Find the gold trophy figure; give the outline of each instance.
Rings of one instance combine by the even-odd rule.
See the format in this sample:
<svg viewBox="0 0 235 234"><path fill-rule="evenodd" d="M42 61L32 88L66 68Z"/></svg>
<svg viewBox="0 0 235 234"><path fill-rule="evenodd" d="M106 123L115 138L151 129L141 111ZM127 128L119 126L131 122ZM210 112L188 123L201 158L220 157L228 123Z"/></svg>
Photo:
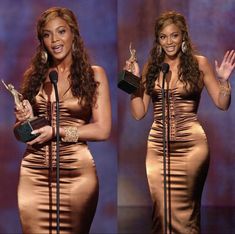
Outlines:
<svg viewBox="0 0 235 234"><path fill-rule="evenodd" d="M124 69L120 74L118 82L118 87L129 94L130 94L136 91L140 86L140 81L139 77L138 77L133 74L135 71L134 61L135 62L137 62L137 55L136 50L132 48L132 43L130 43L129 47L130 57L127 61L129 62L127 69L129 70Z"/></svg>
<svg viewBox="0 0 235 234"><path fill-rule="evenodd" d="M14 98L15 105L18 107L22 107L23 95L16 90L12 84L8 84L8 85L3 81L5 80L1 80L7 90L11 93Z"/></svg>
<svg viewBox="0 0 235 234"><path fill-rule="evenodd" d="M132 43L130 43L129 48L130 54L130 58L127 60L130 62L129 69L133 74L135 70L134 63L135 62L137 62L137 59L136 50L132 48Z"/></svg>
<svg viewBox="0 0 235 234"><path fill-rule="evenodd" d="M45 117L32 117L34 118L30 118L16 127L15 127L14 131L17 138L18 139L23 142L27 142L32 140L36 138L39 135L37 134L31 134L32 131L42 127L49 124L48 119L47 121ZM14 99L15 105L20 108L24 107L23 106L22 102L23 100L23 95L16 90L12 84L7 84L2 80L1 80L6 89L11 93Z"/></svg>

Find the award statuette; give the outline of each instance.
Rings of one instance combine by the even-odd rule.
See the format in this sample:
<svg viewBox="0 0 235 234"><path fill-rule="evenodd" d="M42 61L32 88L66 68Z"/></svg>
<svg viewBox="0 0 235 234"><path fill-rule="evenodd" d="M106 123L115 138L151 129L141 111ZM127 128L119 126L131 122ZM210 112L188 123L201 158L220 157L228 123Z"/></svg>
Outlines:
<svg viewBox="0 0 235 234"><path fill-rule="evenodd" d="M120 73L118 83L118 87L129 94L130 94L136 91L140 86L140 78L134 75L133 73L135 68L133 63L137 61L136 53L136 49L132 49L131 42L129 46L130 55L131 55L129 59L128 60L130 63L129 70L131 71L124 70Z"/></svg>
<svg viewBox="0 0 235 234"><path fill-rule="evenodd" d="M32 140L36 138L39 134L31 134L32 131L42 127L49 124L48 119L47 121L45 117L32 117L34 118L30 118L16 127L15 126L14 132L17 138L18 139L23 142L27 142ZM23 99L23 95L16 90L12 84L8 84L8 86L2 79L2 82L7 90L11 93L14 98L15 105L20 108L23 108L22 103Z"/></svg>

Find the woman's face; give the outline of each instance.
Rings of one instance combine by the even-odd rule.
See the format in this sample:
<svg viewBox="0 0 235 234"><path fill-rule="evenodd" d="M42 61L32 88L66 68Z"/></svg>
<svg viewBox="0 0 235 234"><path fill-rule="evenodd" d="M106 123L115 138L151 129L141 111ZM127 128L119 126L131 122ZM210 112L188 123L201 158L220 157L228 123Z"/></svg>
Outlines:
<svg viewBox="0 0 235 234"><path fill-rule="evenodd" d="M64 20L58 17L57 17L47 22L43 30L43 39L44 45L49 53L50 53L52 57L55 61L58 60L60 61L66 59L72 59L72 55L71 50L72 52L73 34L69 26Z"/></svg>
<svg viewBox="0 0 235 234"><path fill-rule="evenodd" d="M182 34L180 29L179 28L179 27L172 23L164 27L162 31L160 31L159 36L159 42L162 48L165 52L168 57L173 57L177 56L179 51L181 50L182 38Z"/></svg>

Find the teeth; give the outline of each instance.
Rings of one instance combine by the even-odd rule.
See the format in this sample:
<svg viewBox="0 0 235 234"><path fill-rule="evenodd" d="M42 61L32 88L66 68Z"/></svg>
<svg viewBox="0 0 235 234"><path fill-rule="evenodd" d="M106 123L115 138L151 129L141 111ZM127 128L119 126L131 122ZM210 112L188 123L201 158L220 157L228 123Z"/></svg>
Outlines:
<svg viewBox="0 0 235 234"><path fill-rule="evenodd" d="M62 45L59 45L52 47L53 51L59 53L57 52L61 52L63 47Z"/></svg>
<svg viewBox="0 0 235 234"><path fill-rule="evenodd" d="M167 47L166 50L169 51L174 51L175 47Z"/></svg>
<svg viewBox="0 0 235 234"><path fill-rule="evenodd" d="M57 49L61 47L61 45L58 45L51 48L56 49Z"/></svg>

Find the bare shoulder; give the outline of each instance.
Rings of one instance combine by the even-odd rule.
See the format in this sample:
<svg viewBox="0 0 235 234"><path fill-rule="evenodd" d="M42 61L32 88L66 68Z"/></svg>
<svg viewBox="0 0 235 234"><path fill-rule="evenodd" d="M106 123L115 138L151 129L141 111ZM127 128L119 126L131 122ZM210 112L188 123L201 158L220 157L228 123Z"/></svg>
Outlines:
<svg viewBox="0 0 235 234"><path fill-rule="evenodd" d="M92 68L94 72L94 77L96 81L102 82L106 82L107 80L107 76L105 71L102 67L97 65L93 65Z"/></svg>
<svg viewBox="0 0 235 234"><path fill-rule="evenodd" d="M200 70L205 70L203 69L209 66L209 62L207 58L207 57L200 55L195 55L196 58L198 62Z"/></svg>

